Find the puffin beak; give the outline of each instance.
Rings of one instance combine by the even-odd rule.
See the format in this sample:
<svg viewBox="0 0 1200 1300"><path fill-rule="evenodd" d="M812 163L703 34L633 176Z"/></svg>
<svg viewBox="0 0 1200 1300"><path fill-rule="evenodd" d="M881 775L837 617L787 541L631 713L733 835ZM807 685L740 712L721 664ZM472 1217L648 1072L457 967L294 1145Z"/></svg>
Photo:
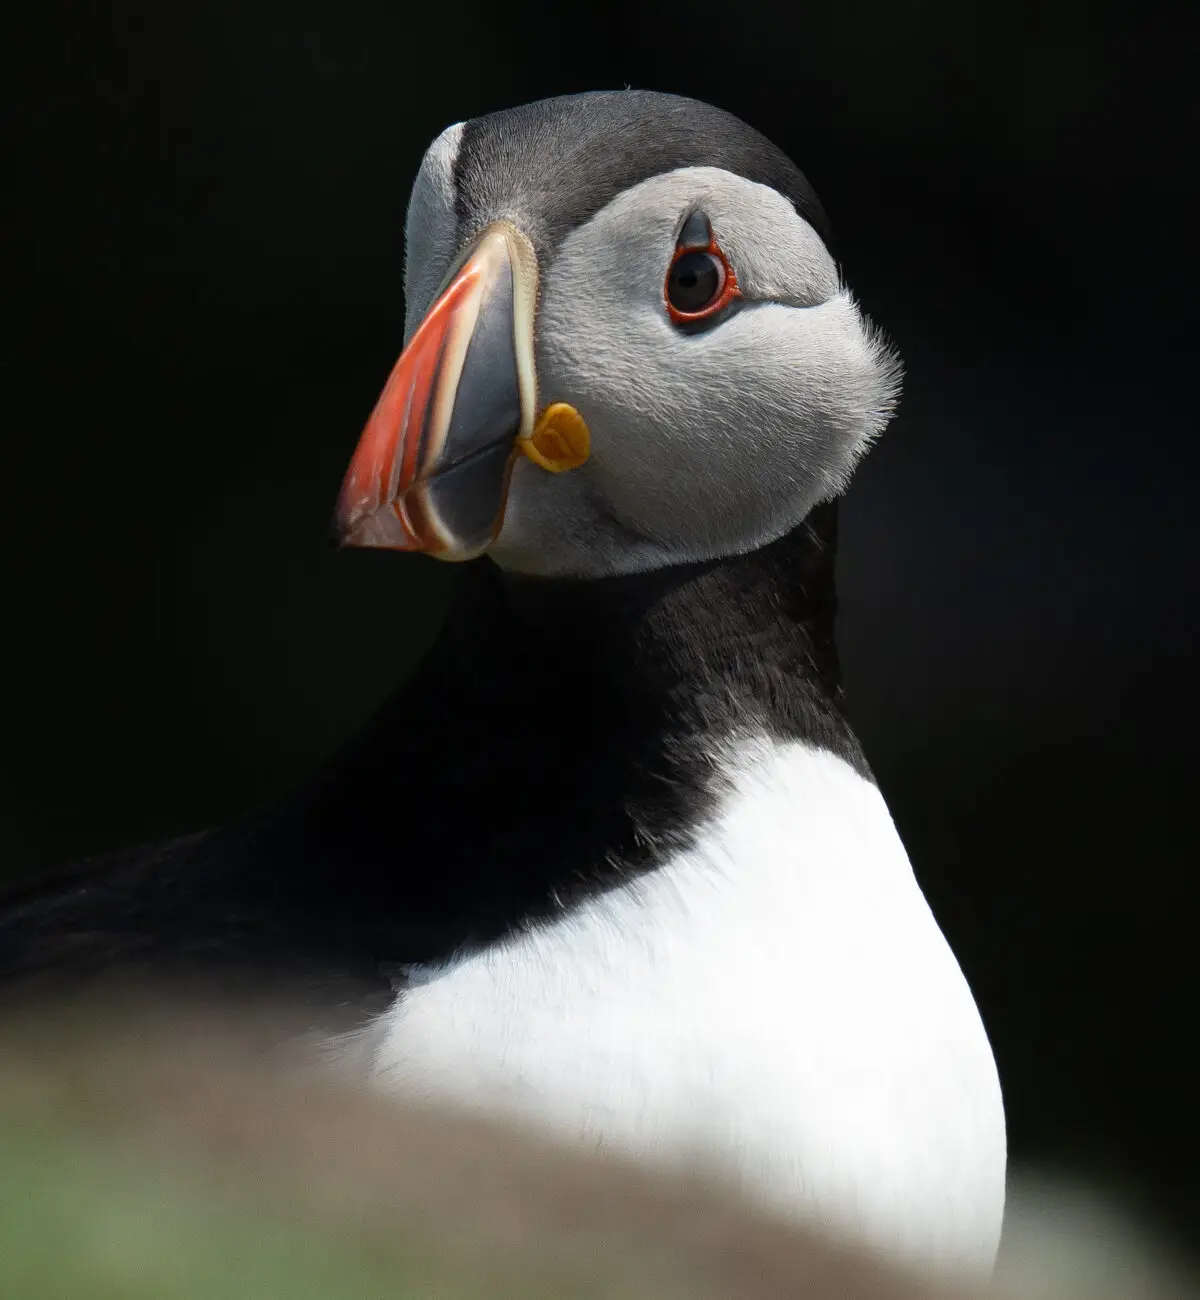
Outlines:
<svg viewBox="0 0 1200 1300"><path fill-rule="evenodd" d="M529 441L535 416L536 384L533 355L533 323L537 281L537 258L527 238L506 222L489 225L455 269L395 365L354 451L336 506L333 531L340 545L426 552L446 560L468 560L484 551L500 532L518 438Z"/></svg>

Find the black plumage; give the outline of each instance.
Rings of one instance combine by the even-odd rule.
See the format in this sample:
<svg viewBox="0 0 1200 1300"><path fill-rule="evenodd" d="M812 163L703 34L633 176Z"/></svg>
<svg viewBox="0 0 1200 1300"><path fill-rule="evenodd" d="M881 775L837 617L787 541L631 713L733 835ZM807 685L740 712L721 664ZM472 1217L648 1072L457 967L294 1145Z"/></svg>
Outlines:
<svg viewBox="0 0 1200 1300"><path fill-rule="evenodd" d="M454 164L455 215L461 236L470 237L500 212L519 215L521 227L546 263L560 241L622 192L651 177L683 167L714 167L770 187L788 199L832 251L830 223L810 182L784 152L754 128L720 108L682 96L632 89L561 96L516 106L465 123Z"/></svg>
<svg viewBox="0 0 1200 1300"><path fill-rule="evenodd" d="M658 865L693 836L719 794L713 758L721 741L751 727L830 750L870 776L844 714L833 635L836 508L831 502L788 536L754 554L643 575L585 581L508 577L486 559L472 562L440 637L415 675L390 699L360 736L301 789L255 816L202 834L81 864L0 898L0 984L8 994L35 986L91 983L101 975L141 974L201 981L207 991L286 993L326 1007L371 1012L386 1004L409 963L429 963L569 908L580 899Z"/></svg>

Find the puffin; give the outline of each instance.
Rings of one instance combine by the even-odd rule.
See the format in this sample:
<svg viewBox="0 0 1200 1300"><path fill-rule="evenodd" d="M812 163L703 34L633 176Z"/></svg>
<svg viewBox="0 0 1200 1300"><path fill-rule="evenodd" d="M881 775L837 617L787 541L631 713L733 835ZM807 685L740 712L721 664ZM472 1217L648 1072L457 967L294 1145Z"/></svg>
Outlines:
<svg viewBox="0 0 1200 1300"><path fill-rule="evenodd" d="M970 988L928 904L846 712L834 635L837 499L898 403L902 363L845 284L825 213L803 172L760 132L724 110L684 97L630 89L550 98L448 126L427 149L412 188L405 229L405 344L352 453L333 516L339 546L385 548L463 564L454 604L425 660L347 746L288 796L229 825L84 862L10 892L0 909L0 987L6 999L130 976L246 997L270 990L306 1000L326 1051L368 1087L450 1106L651 1165L704 1169L763 1205L926 1268L987 1275L997 1252L1005 1201L1006 1127L995 1058Z"/></svg>

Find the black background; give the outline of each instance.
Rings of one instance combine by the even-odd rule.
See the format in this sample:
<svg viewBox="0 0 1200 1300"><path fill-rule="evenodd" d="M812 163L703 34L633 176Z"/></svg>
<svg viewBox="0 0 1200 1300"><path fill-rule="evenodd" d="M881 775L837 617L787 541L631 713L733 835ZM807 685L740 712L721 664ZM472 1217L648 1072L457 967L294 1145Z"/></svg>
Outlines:
<svg viewBox="0 0 1200 1300"><path fill-rule="evenodd" d="M766 131L806 170L834 221L847 274L869 312L895 336L909 368L902 412L859 475L843 509L841 638L853 715L923 882L982 1002L1005 1082L1014 1157L1068 1160L1186 1218L1197 1208L1194 935L1196 579L1186 555L1196 482L1195 294L1184 278L1196 226L1197 150L1185 129L1195 35L1144 6L867 0L811 8L763 3L611 6L590 16L575 9L258 1L25 6L24 28L6 38L14 121L6 212L9 323L3 358L5 709L0 855L6 875L230 817L297 779L366 715L429 643L453 572L426 560L326 550L326 521L352 445L402 342L401 235L408 189L426 144L449 122L550 93L631 84L709 98Z"/></svg>

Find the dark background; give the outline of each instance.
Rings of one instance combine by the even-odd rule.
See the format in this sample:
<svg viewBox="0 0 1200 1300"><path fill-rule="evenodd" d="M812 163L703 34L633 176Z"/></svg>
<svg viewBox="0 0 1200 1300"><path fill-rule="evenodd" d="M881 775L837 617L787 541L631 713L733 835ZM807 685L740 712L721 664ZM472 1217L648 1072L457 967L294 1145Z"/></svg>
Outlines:
<svg viewBox="0 0 1200 1300"><path fill-rule="evenodd" d="M900 416L859 474L843 510L841 638L853 715L928 894L978 994L1004 1077L1014 1159L1066 1160L1186 1219L1198 1206L1194 970L1196 578L1186 553L1196 481L1195 294L1183 278L1196 228L1197 148L1182 126L1194 87L1195 35L1141 5L863 1L808 7L760 3L608 6L592 20L578 10L253 0L224 4L25 5L24 30L6 36L13 118L5 204L8 331L3 357L4 788L0 808L0 872L10 875L232 816L297 779L365 717L430 640L453 572L422 559L326 550L326 524L349 452L402 342L401 235L408 189L426 144L449 122L547 94L630 83L712 99L767 132L806 170L834 220L849 281L905 354L909 378Z"/></svg>

